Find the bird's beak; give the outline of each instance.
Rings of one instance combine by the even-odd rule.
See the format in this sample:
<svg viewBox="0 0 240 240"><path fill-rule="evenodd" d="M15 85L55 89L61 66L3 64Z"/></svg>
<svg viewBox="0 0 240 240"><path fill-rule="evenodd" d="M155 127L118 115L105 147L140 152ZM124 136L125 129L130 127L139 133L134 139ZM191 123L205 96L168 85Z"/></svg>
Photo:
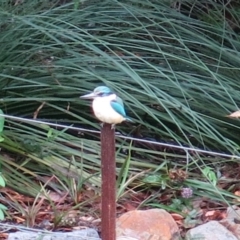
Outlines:
<svg viewBox="0 0 240 240"><path fill-rule="evenodd" d="M94 99L96 97L94 93L93 92L82 96L80 96L80 98L85 99Z"/></svg>

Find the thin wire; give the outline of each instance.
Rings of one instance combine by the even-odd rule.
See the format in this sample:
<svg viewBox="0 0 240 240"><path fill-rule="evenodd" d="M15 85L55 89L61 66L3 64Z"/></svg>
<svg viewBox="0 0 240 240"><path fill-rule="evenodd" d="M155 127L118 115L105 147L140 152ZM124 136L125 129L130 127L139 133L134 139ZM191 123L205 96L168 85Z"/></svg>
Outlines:
<svg viewBox="0 0 240 240"><path fill-rule="evenodd" d="M189 147L177 145L166 143L148 140L146 139L137 138L123 135L117 131L116 136L117 137L140 142L153 144L156 145L165 147L178 149L183 150L187 152L189 151L193 151L199 153L201 153L229 158L231 158L240 159L240 156L222 153L211 151L201 149L192 147ZM31 119L23 118L4 114L0 114L0 116L7 118L16 120L24 122L28 122L40 124L45 124L51 126L75 130L82 132L87 132L100 134L100 131L83 128L76 127L64 125L65 124L60 124Z"/></svg>

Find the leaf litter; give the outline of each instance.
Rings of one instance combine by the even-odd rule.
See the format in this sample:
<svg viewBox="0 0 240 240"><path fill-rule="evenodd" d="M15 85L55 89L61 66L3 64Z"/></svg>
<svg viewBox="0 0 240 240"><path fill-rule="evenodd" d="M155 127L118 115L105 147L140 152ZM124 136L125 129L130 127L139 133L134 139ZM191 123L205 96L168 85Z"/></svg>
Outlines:
<svg viewBox="0 0 240 240"><path fill-rule="evenodd" d="M83 185L82 189L77 193L77 197L73 199L68 190L55 191L50 184L45 186L44 190L35 197L24 195L9 187L0 188L1 197L0 202L8 207L5 223L10 223L14 227L9 231L17 231L16 225L20 225L40 229L56 231L71 231L74 229L81 229L89 227L94 228L101 232L100 220L101 202L99 191L89 186ZM180 190L189 174L180 169L169 169L168 187L162 189L160 183L147 186L147 184L140 187L128 186L124 195L117 201L117 216L129 211L137 209L149 209L154 207L165 208L169 212L178 225L183 237L187 230L200 224L213 220L219 221L225 218L228 205L221 202L215 201L207 197L199 196L194 195L188 199L183 199ZM236 180L240 179L239 167L227 165L229 166L222 169L222 174L221 179L226 178ZM219 180L218 187L225 189L232 187L231 192L236 195L236 202L240 202L240 188L236 183L236 186L230 182L222 184ZM56 183L56 178L53 176L46 179L47 184L51 181ZM1 233L0 239L6 239L7 233Z"/></svg>

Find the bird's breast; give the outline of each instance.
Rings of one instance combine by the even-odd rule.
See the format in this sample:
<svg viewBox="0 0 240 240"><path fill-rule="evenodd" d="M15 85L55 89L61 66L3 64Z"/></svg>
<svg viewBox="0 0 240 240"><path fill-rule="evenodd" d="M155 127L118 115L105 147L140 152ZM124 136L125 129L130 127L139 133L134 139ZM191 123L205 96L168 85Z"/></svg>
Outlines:
<svg viewBox="0 0 240 240"><path fill-rule="evenodd" d="M114 110L111 106L110 103L109 99L102 97L103 98L98 98L94 99L92 105L93 111L96 117L102 122L103 122L111 124L116 124L120 123L125 120L125 118Z"/></svg>

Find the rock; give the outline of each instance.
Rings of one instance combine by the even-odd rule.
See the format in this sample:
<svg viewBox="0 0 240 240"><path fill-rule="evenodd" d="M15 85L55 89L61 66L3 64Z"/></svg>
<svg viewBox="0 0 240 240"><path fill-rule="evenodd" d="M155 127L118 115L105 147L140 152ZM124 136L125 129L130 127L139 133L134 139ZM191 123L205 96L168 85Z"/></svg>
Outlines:
<svg viewBox="0 0 240 240"><path fill-rule="evenodd" d="M117 237L117 240L139 240L136 238L134 238L126 236L120 236L122 237Z"/></svg>
<svg viewBox="0 0 240 240"><path fill-rule="evenodd" d="M22 232L20 231L13 233L9 233L8 240L39 240L37 239L46 240L100 240L100 239L96 230L92 229L85 229L83 230L78 230L70 232L57 232L41 233L41 231L37 232L30 231L26 231Z"/></svg>
<svg viewBox="0 0 240 240"><path fill-rule="evenodd" d="M240 239L240 209L236 206L231 206L233 207L228 207L227 212L226 218L220 221L220 223L224 226L230 231L238 238L236 239Z"/></svg>
<svg viewBox="0 0 240 240"><path fill-rule="evenodd" d="M180 239L179 229L176 223L170 214L164 210L160 209L152 209L148 210L136 210L130 211L124 214L118 219L116 224L117 226L116 230L117 238L118 239L123 236L135 238L139 240L176 240Z"/></svg>
<svg viewBox="0 0 240 240"><path fill-rule="evenodd" d="M211 221L209 222L194 228L188 231L186 235L186 240L191 240L195 239L202 240L237 240L237 238L229 231L222 225L219 222L215 221Z"/></svg>

